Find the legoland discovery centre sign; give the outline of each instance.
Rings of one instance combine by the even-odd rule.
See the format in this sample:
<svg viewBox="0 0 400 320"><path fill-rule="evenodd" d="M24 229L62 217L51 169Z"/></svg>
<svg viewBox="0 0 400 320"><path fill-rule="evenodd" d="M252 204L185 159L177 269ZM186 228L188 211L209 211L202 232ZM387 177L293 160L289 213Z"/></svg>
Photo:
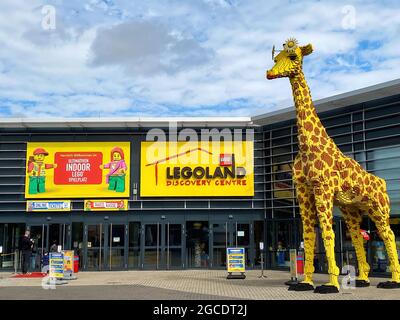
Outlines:
<svg viewBox="0 0 400 320"><path fill-rule="evenodd" d="M33 142L27 144L26 166L25 197L29 199L34 198L78 198L89 197L93 198L106 197L129 197L130 183L130 142Z"/></svg>
<svg viewBox="0 0 400 320"><path fill-rule="evenodd" d="M253 142L211 142L207 141L191 142L161 142L141 142L141 174L140 195L144 197L151 196L180 197L185 196L189 197L240 196L254 196L253 151Z"/></svg>

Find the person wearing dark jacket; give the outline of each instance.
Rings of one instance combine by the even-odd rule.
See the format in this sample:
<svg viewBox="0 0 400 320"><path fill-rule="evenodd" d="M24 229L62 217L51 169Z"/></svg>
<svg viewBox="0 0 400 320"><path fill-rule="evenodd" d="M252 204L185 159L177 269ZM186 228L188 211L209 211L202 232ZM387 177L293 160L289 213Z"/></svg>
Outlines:
<svg viewBox="0 0 400 320"><path fill-rule="evenodd" d="M34 243L30 238L30 231L26 231L24 235L21 239L20 245L20 249L22 253L22 273L24 274L28 273L29 270L30 260L32 253L32 248Z"/></svg>

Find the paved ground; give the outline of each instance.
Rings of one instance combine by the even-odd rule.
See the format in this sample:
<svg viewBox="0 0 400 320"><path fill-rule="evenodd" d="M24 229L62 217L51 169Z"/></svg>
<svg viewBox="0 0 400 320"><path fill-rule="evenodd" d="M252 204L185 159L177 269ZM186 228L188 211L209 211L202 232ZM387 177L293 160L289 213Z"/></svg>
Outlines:
<svg viewBox="0 0 400 320"><path fill-rule="evenodd" d="M388 279L376 278L371 278L371 288L357 288L353 290L341 289L339 294L320 295L309 292L302 293L289 291L283 283L289 279L289 272L275 271L266 271L267 279L259 279L260 271L251 270L246 273L247 277L245 280L226 280L226 271L218 270L183 270L181 271L132 271L110 272L79 272L77 280L70 281L66 284L57 286L56 289L42 289L42 279L25 279L11 278L12 274L6 273L0 273L0 299L90 299L94 300L111 299L152 299L170 300L241 299L284 300L311 300L315 299L344 300L350 300L393 299L400 300L400 289L387 290L376 288L377 283ZM316 286L327 281L327 275L316 274L315 279Z"/></svg>

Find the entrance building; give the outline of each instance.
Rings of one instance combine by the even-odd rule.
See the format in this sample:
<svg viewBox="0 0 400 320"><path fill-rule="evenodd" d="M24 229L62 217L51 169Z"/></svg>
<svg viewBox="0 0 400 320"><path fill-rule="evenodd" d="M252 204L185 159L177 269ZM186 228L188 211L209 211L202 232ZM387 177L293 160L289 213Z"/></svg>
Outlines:
<svg viewBox="0 0 400 320"><path fill-rule="evenodd" d="M0 123L0 270L13 270L20 262L18 250L21 237L26 229L30 230L34 244L31 268L40 270L42 257L54 243L64 249L73 249L78 256L81 270L121 270L134 269L157 270L196 268L226 268L226 247L245 247L247 268L260 268L261 255L260 242L264 244L265 267L272 269L289 269L289 249L301 249L302 229L291 173L291 165L298 151L297 141L296 114L293 107L254 117L155 119L2 119ZM325 127L340 149L347 155L358 161L364 168L386 180L391 206L391 225L400 249L400 79L318 101L315 105ZM142 156L143 145L152 129L165 132L167 140L186 129L199 135L204 130L210 130L210 139L222 132L241 133L245 142L251 142L254 147L251 162L254 170L249 185L237 184L222 190L222 184L203 193L183 190L187 181L183 176L190 173L192 179L206 176L212 178L230 175L236 184L246 172L232 152L216 152L220 158L219 167L180 168L163 171L168 157L162 156L147 164ZM111 186L101 187L95 192L88 187L84 189L67 187L54 193L41 194L43 185L50 191L54 184L68 185L68 176L59 172L63 165L72 170L81 168L88 169L91 160L101 176L87 176L92 186L105 181ZM357 267L355 254L348 231L339 211L335 207L334 218L336 259L340 267L349 264ZM370 234L370 240L365 242L369 264L373 273L386 273L388 269L386 252L373 224L366 216L361 227ZM319 229L316 224L317 238L314 261L317 272L327 272L324 249ZM60 210L33 210L29 202L49 202L49 200L59 201ZM44 170L34 162L34 154L44 154L46 163L46 178L36 179L36 175ZM71 150L83 154L91 154L91 159L77 165L71 157ZM123 175L110 177L110 166L113 161L119 165ZM86 182L82 176L74 175L72 180L77 184ZM98 212L94 199L104 200L104 206ZM169 178L181 181L177 186L168 182ZM254 133L250 139L246 135L248 130ZM143 196L143 181L148 195ZM199 149L201 154L206 154L207 150ZM251 193L245 192L250 185ZM224 136L220 141L230 140ZM167 187L160 191L160 185Z"/></svg>

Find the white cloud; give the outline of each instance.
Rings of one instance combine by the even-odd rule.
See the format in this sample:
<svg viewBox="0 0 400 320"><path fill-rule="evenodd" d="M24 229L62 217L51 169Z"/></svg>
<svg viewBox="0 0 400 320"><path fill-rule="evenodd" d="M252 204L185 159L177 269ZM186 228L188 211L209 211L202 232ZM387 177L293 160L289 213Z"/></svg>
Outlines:
<svg viewBox="0 0 400 320"><path fill-rule="evenodd" d="M0 8L0 114L8 116L25 114L33 117L46 116L189 115L251 115L291 105L293 100L288 79L269 81L265 80L265 71L272 66L271 49L273 44L278 46L290 36L296 36L301 44L313 43L315 52L304 60L305 72L315 99L398 78L400 74L398 43L400 39L399 25L400 7L396 1L291 1L237 0L169 1L147 0L82 1L2 0ZM41 7L45 4L55 5L57 15L57 29L53 31L41 30ZM355 30L342 29L343 14L342 8L349 4L355 6ZM364 42L373 43L369 48Z"/></svg>

